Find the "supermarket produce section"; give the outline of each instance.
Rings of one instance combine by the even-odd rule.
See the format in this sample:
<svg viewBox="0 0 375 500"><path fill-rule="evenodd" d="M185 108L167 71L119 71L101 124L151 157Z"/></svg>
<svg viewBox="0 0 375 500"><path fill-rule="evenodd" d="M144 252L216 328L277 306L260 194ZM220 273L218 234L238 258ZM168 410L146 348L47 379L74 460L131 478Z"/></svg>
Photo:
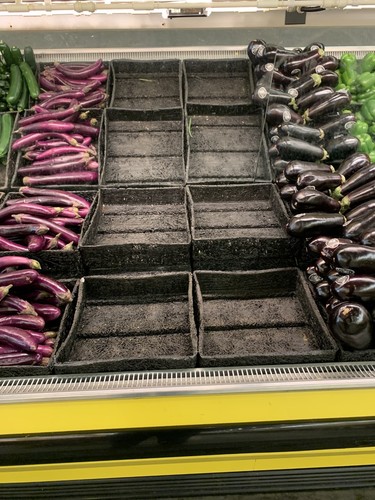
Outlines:
<svg viewBox="0 0 375 500"><path fill-rule="evenodd" d="M2 159L0 213L0 411L6 425L0 441L0 493L21 498L63 492L78 495L81 488L102 495L117 487L116 495L165 496L184 482L209 493L225 483L228 492L277 489L299 483L312 490L314 470L324 485L339 485L344 473L350 485L372 485L375 437L373 419L375 267L374 218L375 196L374 87L375 61L373 51L361 59L350 52L336 58L319 41L300 49L289 49L253 39L242 57L222 59L99 60L36 63L31 46L21 50L1 42L0 155ZM28 423L19 417L22 405L28 410ZM47 481L42 474L43 468L51 473Z"/></svg>

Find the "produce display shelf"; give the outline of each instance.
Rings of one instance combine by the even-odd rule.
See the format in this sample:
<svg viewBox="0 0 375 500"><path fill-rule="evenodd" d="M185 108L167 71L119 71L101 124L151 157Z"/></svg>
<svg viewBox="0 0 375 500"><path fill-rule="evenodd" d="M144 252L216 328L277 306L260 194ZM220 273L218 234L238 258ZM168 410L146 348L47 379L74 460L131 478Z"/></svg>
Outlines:
<svg viewBox="0 0 375 500"><path fill-rule="evenodd" d="M33 494L41 497L67 491L75 495L87 484L107 489L118 487L117 494L149 496L162 489L157 480L165 476L168 493L176 485L202 485L202 491L215 491L221 483L224 491L245 492L258 477L260 491L278 490L281 484L292 486L298 479L309 489L317 488L326 481L329 485L338 484L346 473L351 485L375 485L372 467L375 463L375 361L339 363L333 361L314 364L289 364L268 366L180 369L134 372L55 375L0 379L0 417L3 424L0 439L4 451L0 453L0 493L6 497L25 498ZM108 452L104 459L86 457L75 461L72 455L65 459L59 447L54 458L45 464L28 442L37 447L38 440L52 443L60 439L99 439ZM143 447L147 451L136 458L117 456L111 444L113 437L124 432L132 433L123 442L123 451L143 443L140 432L168 432L167 438L158 436L161 453L151 456L149 441ZM216 439L226 434L244 433L247 426L252 426L244 448L237 454L234 438L229 438L232 447L207 454L206 440L192 452L192 441L205 435L207 428L218 433ZM312 425L321 437L331 423L347 431L348 441L337 439L317 444L317 449L307 445ZM262 446L250 448L253 437L262 425L272 427L278 438L273 450L263 451ZM57 55L56 60L91 60L98 57L110 58L99 51L84 54L68 52ZM292 449L280 444L288 433L300 429L301 439ZM180 454L168 454L161 445L173 441L182 442ZM8 451L17 447L21 450L19 462L11 463ZM367 425L367 440L356 439L359 425ZM233 57L233 50L222 50L218 58ZM45 56L36 51L39 61L51 60L51 52ZM175 56L184 58L183 51L176 51ZM230 488L237 477L239 487ZM210 477L212 481L211 490L205 481ZM83 452L83 443L77 454L78 459ZM135 479L146 479L141 486ZM243 58L245 52L242 48L238 53ZM309 474L315 474L315 481L311 481ZM195 57L188 51L186 58ZM340 54L334 48L329 53ZM10 495L10 485L16 487ZM159 51L161 60L166 54Z"/></svg>

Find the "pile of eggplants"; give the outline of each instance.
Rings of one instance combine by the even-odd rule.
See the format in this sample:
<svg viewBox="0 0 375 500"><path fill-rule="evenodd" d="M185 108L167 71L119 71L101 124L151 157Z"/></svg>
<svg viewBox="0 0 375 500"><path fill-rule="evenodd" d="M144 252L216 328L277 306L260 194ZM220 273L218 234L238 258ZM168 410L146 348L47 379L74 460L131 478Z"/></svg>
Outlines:
<svg viewBox="0 0 375 500"><path fill-rule="evenodd" d="M0 257L0 366L39 365L47 365L54 350L59 324L59 320L66 304L72 300L71 291L62 283L40 273L40 265L38 261L20 256Z"/></svg>
<svg viewBox="0 0 375 500"><path fill-rule="evenodd" d="M47 65L40 74L39 79L39 84L42 91L39 96L40 105L44 110L53 109L63 109L69 106L72 99L77 100L83 108L103 107L108 99L106 91L106 84L108 77L108 72L105 67L102 60L100 59L92 63L56 63L53 65Z"/></svg>
<svg viewBox="0 0 375 500"><path fill-rule="evenodd" d="M324 45L318 42L303 49L287 50L282 47L271 46L259 39L249 43L248 52L253 65L256 82L253 101L263 107L268 128L270 160L277 175L276 180L281 196L289 206L292 215L287 225L287 230L292 237L306 238L311 264L306 271L317 297L326 310L331 331L346 349L353 350L368 349L374 345L375 286L375 167L368 155L357 151L359 141L348 134L355 121L355 115L345 109L350 102L350 95L346 92L336 92L338 60L331 56L324 56Z"/></svg>
<svg viewBox="0 0 375 500"><path fill-rule="evenodd" d="M75 99L71 99L68 107L64 109L45 109L38 105L33 108L34 113L19 119L15 133L22 135L12 142L12 151L22 151L25 164L19 167L17 173L22 179L24 184L30 186L76 184L76 185L97 183L99 167L95 143L99 134L99 124L97 118L90 118L90 110L82 111L82 104Z"/></svg>
<svg viewBox="0 0 375 500"><path fill-rule="evenodd" d="M80 237L82 225L90 209L90 202L78 194L67 191L25 186L19 189L21 197L8 197L4 205L0 210L0 250L16 252L39 252L43 250L53 250L70 251L77 247Z"/></svg>

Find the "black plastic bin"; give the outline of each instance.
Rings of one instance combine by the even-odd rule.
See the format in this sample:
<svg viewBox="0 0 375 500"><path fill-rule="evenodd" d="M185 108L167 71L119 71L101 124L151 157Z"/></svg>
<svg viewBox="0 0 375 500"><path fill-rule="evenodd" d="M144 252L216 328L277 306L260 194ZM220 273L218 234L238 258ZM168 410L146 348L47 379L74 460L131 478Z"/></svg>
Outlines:
<svg viewBox="0 0 375 500"><path fill-rule="evenodd" d="M194 273L198 306L199 326L199 366L209 366L267 365L291 363L312 363L333 361L338 348L327 328L311 295L302 273L296 268L288 268L246 272L215 272L203 271Z"/></svg>
<svg viewBox="0 0 375 500"><path fill-rule="evenodd" d="M132 111L112 109L107 109L105 115L106 143L105 166L102 180L102 184L108 186L123 186L130 185L134 186L157 185L181 185L185 183L186 174L185 169L185 141L183 117L182 109L157 110L149 111Z"/></svg>
<svg viewBox="0 0 375 500"><path fill-rule="evenodd" d="M259 184L207 186L189 186L188 195L192 235L192 253L194 269L230 270L234 269L243 270L294 266L302 245L301 241L288 236L285 229L288 218L284 207L273 184Z"/></svg>
<svg viewBox="0 0 375 500"><path fill-rule="evenodd" d="M197 338L193 312L192 277L190 273L172 273L166 274L129 276L122 275L86 277L81 280L73 325L70 332L55 359L55 373L94 373L110 371L189 368L196 366L197 348Z"/></svg>
<svg viewBox="0 0 375 500"><path fill-rule="evenodd" d="M175 108L183 106L183 70L182 61L178 60L162 60L146 61L124 60L113 60L112 65L114 77L114 82L111 102L110 107L142 110L147 109L154 109Z"/></svg>
<svg viewBox="0 0 375 500"><path fill-rule="evenodd" d="M92 274L127 272L158 271L183 271L190 270L190 238L186 202L186 191L181 187L168 187L164 188L154 188L100 189L98 204L90 225L82 241L81 250L84 265L87 273Z"/></svg>

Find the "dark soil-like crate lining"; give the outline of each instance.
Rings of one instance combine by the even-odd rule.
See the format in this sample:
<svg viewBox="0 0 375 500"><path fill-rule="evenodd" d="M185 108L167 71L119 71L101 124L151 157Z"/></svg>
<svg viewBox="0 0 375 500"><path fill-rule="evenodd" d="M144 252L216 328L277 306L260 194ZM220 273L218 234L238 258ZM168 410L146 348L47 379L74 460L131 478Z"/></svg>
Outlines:
<svg viewBox="0 0 375 500"><path fill-rule="evenodd" d="M77 247L72 250L66 251L57 249L49 250L43 250L37 253L29 252L22 252L6 251L0 250L0 257L11 255L21 255L38 260L41 264L43 272L57 279L66 278L80 278L83 274L83 269L81 255ZM98 196L96 191L71 191L81 196L92 203L90 210L81 228L81 239L85 233L90 223L91 214L94 213L98 200ZM4 208L8 199L24 198L21 194L12 192L7 194L0 206Z"/></svg>
<svg viewBox="0 0 375 500"><path fill-rule="evenodd" d="M328 330L310 293L302 273L296 268L287 268L248 272L196 272L195 277L199 322L199 366L225 366L329 362L335 359L337 347Z"/></svg>
<svg viewBox="0 0 375 500"><path fill-rule="evenodd" d="M0 366L0 378L13 377L50 375L53 371L54 358L60 346L65 339L67 333L70 329L74 314L74 305L78 291L78 280L59 280L63 283L70 289L72 293L73 301L65 305L62 315L55 321L48 324L50 330L57 330L56 343L55 341L54 352L50 359L48 365L42 366L36 365L4 366ZM43 268L41 273L47 275Z"/></svg>
<svg viewBox="0 0 375 500"><path fill-rule="evenodd" d="M85 269L90 274L100 274L107 272L166 271L181 271L190 270L190 235L186 202L186 191L181 187L100 189L98 205L80 248Z"/></svg>
<svg viewBox="0 0 375 500"><path fill-rule="evenodd" d="M94 118L98 120L99 133L99 137L91 142L97 151L97 162L99 163L98 178L98 182L91 184L73 184L57 185L45 184L37 187L46 187L70 190L84 190L97 189L102 174L104 151L104 126L103 128L104 115L103 110L93 108L85 111L85 112L89 113L89 118ZM11 181L11 188L16 189L23 185L22 177L18 176L18 168L30 165L31 163L23 158L23 152L19 151L17 152L12 152L9 161L9 174ZM18 134L13 134L13 141L21 136ZM18 130L18 119L17 121L14 130ZM27 112L24 116L28 116L32 114L31 112ZM23 115L19 115L20 118Z"/></svg>
<svg viewBox="0 0 375 500"><path fill-rule="evenodd" d="M219 105L223 106L241 104L251 104L252 99L253 85L252 68L249 59L207 60L184 60L186 75L186 103Z"/></svg>
<svg viewBox="0 0 375 500"><path fill-rule="evenodd" d="M143 111L131 111L108 109L105 114L106 143L105 166L101 184L108 185L127 185L140 186L160 184L167 185L173 185L184 184L186 180L185 159L185 136L183 114L182 109L178 109Z"/></svg>
<svg viewBox="0 0 375 500"><path fill-rule="evenodd" d="M188 368L196 366L197 347L197 338L194 320L192 290L192 276L188 273L173 273L169 274L131 276L121 275L108 277L98 276L88 277L81 280L74 322L70 332L56 358L55 373L81 373L132 370L147 370L181 368Z"/></svg>
<svg viewBox="0 0 375 500"><path fill-rule="evenodd" d="M110 106L115 108L138 109L161 109L183 107L183 68L182 61L178 60L163 60L145 61L123 60L112 60L114 79L112 97Z"/></svg>
<svg viewBox="0 0 375 500"><path fill-rule="evenodd" d="M251 185L189 186L188 191L189 210L191 223L193 250L193 268L198 269L229 270L234 269L243 270L294 266L301 247L301 241L289 237L284 229L288 219L285 209L273 185L260 183Z"/></svg>
<svg viewBox="0 0 375 500"><path fill-rule="evenodd" d="M224 108L208 106L187 105L187 134L189 144L187 166L187 180L189 184L240 182L262 182L271 181L271 171L261 127L261 116L259 112L252 111L248 108L235 106Z"/></svg>
<svg viewBox="0 0 375 500"><path fill-rule="evenodd" d="M8 152L6 156L0 159L0 191L6 192L9 190L11 181L15 166L16 155L12 154L11 145L10 143ZM14 132L16 124L18 120L19 113L12 113L13 117L13 121L12 138L14 137ZM5 113L0 113L0 119L1 121L1 116Z"/></svg>

